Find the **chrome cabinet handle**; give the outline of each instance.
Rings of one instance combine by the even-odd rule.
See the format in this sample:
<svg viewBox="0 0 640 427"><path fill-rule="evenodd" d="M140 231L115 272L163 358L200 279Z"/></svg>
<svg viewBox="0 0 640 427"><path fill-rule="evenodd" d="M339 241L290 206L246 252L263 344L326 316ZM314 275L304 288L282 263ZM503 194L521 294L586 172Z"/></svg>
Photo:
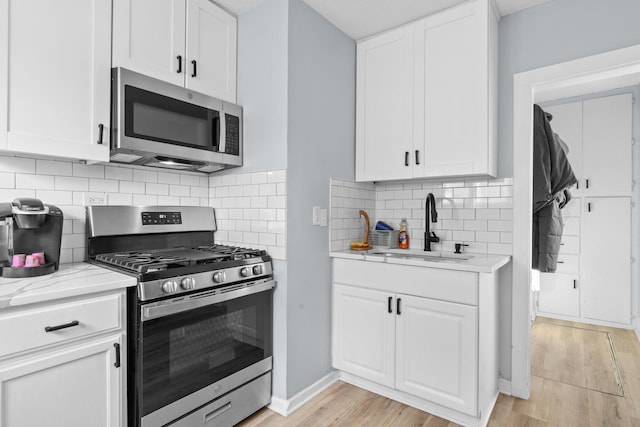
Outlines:
<svg viewBox="0 0 640 427"><path fill-rule="evenodd" d="M192 60L191 63L193 67L193 71L191 77L193 77L195 78L197 74L197 64L196 60Z"/></svg>
<svg viewBox="0 0 640 427"><path fill-rule="evenodd" d="M407 150L405 153L405 166L409 166L409 153Z"/></svg>
<svg viewBox="0 0 640 427"><path fill-rule="evenodd" d="M177 73L182 73L182 57L181 55L177 55L177 59L178 63Z"/></svg>
<svg viewBox="0 0 640 427"><path fill-rule="evenodd" d="M419 158L419 150L415 150L415 163L416 165L420 165Z"/></svg>
<svg viewBox="0 0 640 427"><path fill-rule="evenodd" d="M79 325L79 321L75 320L68 323L60 325L52 326L47 326L44 328L45 332L52 332L67 328L73 327Z"/></svg>

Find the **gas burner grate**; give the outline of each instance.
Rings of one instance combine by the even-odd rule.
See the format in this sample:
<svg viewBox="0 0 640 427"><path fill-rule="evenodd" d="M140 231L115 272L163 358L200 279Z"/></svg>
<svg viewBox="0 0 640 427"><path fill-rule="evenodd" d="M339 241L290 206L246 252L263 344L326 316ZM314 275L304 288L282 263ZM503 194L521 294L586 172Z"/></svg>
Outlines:
<svg viewBox="0 0 640 427"><path fill-rule="evenodd" d="M132 271L142 273L159 271L168 269L175 265L182 266L193 264L195 262L185 257L165 256L148 252L132 252L130 253L101 254L96 256L96 260Z"/></svg>

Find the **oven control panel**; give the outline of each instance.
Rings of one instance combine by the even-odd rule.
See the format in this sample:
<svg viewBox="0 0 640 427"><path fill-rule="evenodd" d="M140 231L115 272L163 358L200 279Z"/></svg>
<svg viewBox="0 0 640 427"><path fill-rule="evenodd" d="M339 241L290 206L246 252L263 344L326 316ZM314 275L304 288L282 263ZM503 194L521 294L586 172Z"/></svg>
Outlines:
<svg viewBox="0 0 640 427"><path fill-rule="evenodd" d="M182 224L182 219L181 212L141 212L142 221L142 225L149 225Z"/></svg>
<svg viewBox="0 0 640 427"><path fill-rule="evenodd" d="M272 274L272 266L270 262L259 262L212 271L150 281L140 283L138 288L140 301L146 301L170 295L177 295L195 290L203 290L209 288L230 285L248 280L261 278Z"/></svg>

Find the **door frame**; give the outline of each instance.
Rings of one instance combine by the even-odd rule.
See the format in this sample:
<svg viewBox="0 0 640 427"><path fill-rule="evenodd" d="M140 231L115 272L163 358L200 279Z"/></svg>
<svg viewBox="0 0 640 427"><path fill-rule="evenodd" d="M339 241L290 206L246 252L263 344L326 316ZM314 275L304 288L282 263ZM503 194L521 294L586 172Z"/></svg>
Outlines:
<svg viewBox="0 0 640 427"><path fill-rule="evenodd" d="M530 393L530 370L531 294L530 290L531 276L532 191L533 125L533 104L556 99L582 95L627 86L637 85L640 81L640 44L629 47L515 74L513 78L513 228L512 318L511 395L528 400Z"/></svg>

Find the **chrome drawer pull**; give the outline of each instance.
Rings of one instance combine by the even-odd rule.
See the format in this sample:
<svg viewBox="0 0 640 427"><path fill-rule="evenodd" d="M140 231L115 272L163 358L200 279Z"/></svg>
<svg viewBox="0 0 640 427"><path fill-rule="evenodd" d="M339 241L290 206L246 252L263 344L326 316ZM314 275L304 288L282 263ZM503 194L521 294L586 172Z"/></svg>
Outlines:
<svg viewBox="0 0 640 427"><path fill-rule="evenodd" d="M77 326L79 325L79 321L75 320L71 322L68 322L70 323L54 326L48 326L44 328L45 332L52 332L63 329L72 327Z"/></svg>

